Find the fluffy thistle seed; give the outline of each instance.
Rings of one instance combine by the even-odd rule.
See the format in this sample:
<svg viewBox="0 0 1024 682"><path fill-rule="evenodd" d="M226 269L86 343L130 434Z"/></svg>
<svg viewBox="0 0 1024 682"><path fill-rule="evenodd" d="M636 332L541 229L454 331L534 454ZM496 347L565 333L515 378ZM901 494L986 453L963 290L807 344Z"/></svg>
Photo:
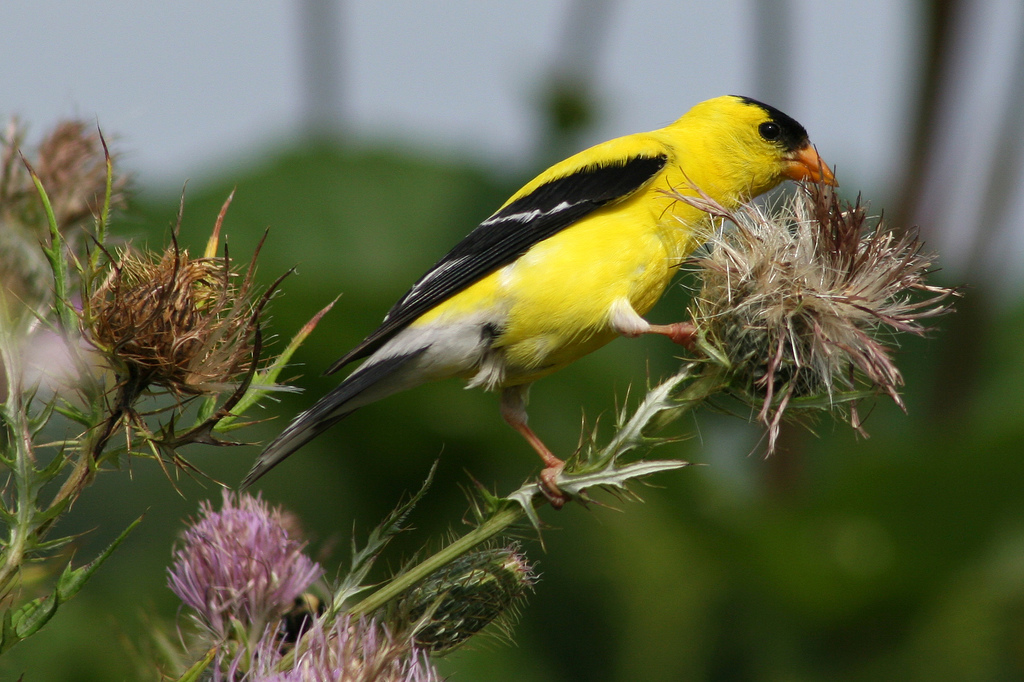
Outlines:
<svg viewBox="0 0 1024 682"><path fill-rule="evenodd" d="M431 575L405 595L398 607L409 621L419 621L414 637L416 645L438 654L450 651L503 615L514 614L515 608L537 581L531 566L520 552L517 544L502 548L483 550L464 555Z"/></svg>
<svg viewBox="0 0 1024 682"><path fill-rule="evenodd" d="M825 397L828 409L843 401L842 392L882 392L904 407L898 391L904 379L892 359L892 348L881 339L900 331L921 335L928 331L921 321L947 312L954 290L924 284L935 257L924 252L915 232L896 234L879 219L871 221L860 202L843 206L830 188L811 184L787 199L785 204L769 213L751 205L731 212L707 197L674 197L735 225L713 240L706 255L695 260L703 286L689 310L708 355L725 359L734 393L749 401L758 411L758 418L768 427L769 453L774 447L782 417L795 400ZM850 423L860 429L855 403L851 401Z"/></svg>

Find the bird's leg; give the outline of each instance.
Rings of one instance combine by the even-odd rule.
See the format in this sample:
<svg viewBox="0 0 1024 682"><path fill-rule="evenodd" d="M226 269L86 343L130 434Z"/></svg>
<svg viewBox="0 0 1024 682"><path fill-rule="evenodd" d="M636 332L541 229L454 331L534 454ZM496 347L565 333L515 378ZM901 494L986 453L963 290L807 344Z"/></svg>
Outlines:
<svg viewBox="0 0 1024 682"><path fill-rule="evenodd" d="M554 509L559 509L571 498L557 487L556 478L564 470L565 462L554 455L527 424L526 404L529 385L506 387L501 394L500 408L502 416L509 425L523 436L542 459L545 466L540 475L540 488Z"/></svg>
<svg viewBox="0 0 1024 682"><path fill-rule="evenodd" d="M665 325L652 325L637 313L625 298L620 298L613 303L611 313L611 324L616 331L626 337L635 338L642 334L649 333L667 336L675 343L683 346L689 350L693 350L696 342L696 326L691 322L681 322Z"/></svg>

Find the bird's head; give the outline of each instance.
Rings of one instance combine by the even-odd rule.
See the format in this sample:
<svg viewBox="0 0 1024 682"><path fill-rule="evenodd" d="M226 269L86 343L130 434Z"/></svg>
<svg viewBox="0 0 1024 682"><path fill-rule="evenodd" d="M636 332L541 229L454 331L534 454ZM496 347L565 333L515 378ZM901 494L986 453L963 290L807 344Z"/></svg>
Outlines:
<svg viewBox="0 0 1024 682"><path fill-rule="evenodd" d="M807 132L801 124L780 110L751 98L735 96L723 96L700 103L682 117L676 125L682 124L702 149L703 158L713 159L714 174L720 185L714 189L728 202L744 200L770 190L786 179L837 184L834 175L811 144Z"/></svg>

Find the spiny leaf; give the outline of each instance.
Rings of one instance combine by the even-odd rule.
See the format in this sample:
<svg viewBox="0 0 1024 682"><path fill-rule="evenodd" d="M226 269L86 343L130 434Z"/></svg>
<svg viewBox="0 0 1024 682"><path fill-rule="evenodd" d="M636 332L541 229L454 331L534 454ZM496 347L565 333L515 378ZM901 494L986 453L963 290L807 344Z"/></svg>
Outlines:
<svg viewBox="0 0 1024 682"><path fill-rule="evenodd" d="M66 451L62 448L59 452L57 452L48 464L39 470L40 477L45 480L50 480L57 476L64 467L68 460L70 459Z"/></svg>
<svg viewBox="0 0 1024 682"><path fill-rule="evenodd" d="M621 466L610 460L604 469L575 474L563 472L556 477L555 484L561 491L578 500L587 500L586 493L594 488L628 491L627 485L629 481L641 479L656 473L683 468L692 464L681 460L644 460ZM523 486L505 498L520 505L535 528L540 528L540 520L533 502L543 492L539 483L531 483Z"/></svg>
<svg viewBox="0 0 1024 682"><path fill-rule="evenodd" d="M53 409L59 414L87 428L94 426L91 416L76 407L69 405L62 406L58 405Z"/></svg>
<svg viewBox="0 0 1024 682"><path fill-rule="evenodd" d="M38 632L56 613L60 605L68 601L78 593L85 583L128 535L141 521L141 517L127 527L98 557L88 564L78 569L71 569L69 563L58 580L55 590L48 595L28 602L12 613L5 614L2 642L0 642L0 654L18 642ZM67 542L70 538L63 538L37 546L51 548Z"/></svg>
<svg viewBox="0 0 1024 682"><path fill-rule="evenodd" d="M53 273L55 290L54 306L57 312L65 338L69 337L71 331L77 328L77 317L74 309L69 302L68 293L70 288L67 262L64 256L64 240L59 231L52 205L39 177L27 160L23 156L23 161L29 171L30 175L43 204L49 227L51 242L49 246L43 246L43 252L49 263Z"/></svg>
<svg viewBox="0 0 1024 682"><path fill-rule="evenodd" d="M62 601L67 601L80 591L84 584L109 557L135 527L141 522L143 517L141 516L135 520L104 550L91 562L77 569L71 569L70 563L65 569L58 581L56 591Z"/></svg>
<svg viewBox="0 0 1024 682"><path fill-rule="evenodd" d="M395 509L368 535L365 548L358 550L353 539L351 569L335 591L332 606L333 613L339 611L346 600L368 588L363 582L377 558L392 538L404 529L406 519L427 491L437 470L438 462L435 461L420 489L405 503Z"/></svg>
<svg viewBox="0 0 1024 682"><path fill-rule="evenodd" d="M77 538L79 536L66 536L58 538L41 541L32 541L28 543L27 551L38 553L52 552L65 546ZM34 526L38 529L50 525L46 522L53 519L47 519L48 514L38 513L33 516ZM35 538L42 534L37 530L37 535L33 536Z"/></svg>

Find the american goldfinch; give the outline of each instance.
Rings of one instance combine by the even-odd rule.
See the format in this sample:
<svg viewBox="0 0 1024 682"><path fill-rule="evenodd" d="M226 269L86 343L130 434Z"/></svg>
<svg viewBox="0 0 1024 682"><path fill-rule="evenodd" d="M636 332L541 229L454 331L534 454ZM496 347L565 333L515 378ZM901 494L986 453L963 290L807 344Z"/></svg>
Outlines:
<svg viewBox="0 0 1024 682"><path fill-rule="evenodd" d="M746 97L723 96L700 103L668 127L606 141L564 160L534 178L445 255L391 308L378 328L327 370L328 374L355 360L366 360L336 388L299 416L263 451L242 486L248 486L297 449L358 408L424 382L455 377L468 379L468 386L501 391L501 415L523 435L543 460L542 487L555 507L565 501L554 482L564 465L527 426L526 401L530 384L621 336L635 337L645 333L661 334L685 343L688 329L685 324L653 325L642 317L659 299L683 260L708 237L711 224L706 214L668 196L668 189L689 193L703 192L729 209L790 179L834 183L834 178L797 121L773 107Z"/></svg>

